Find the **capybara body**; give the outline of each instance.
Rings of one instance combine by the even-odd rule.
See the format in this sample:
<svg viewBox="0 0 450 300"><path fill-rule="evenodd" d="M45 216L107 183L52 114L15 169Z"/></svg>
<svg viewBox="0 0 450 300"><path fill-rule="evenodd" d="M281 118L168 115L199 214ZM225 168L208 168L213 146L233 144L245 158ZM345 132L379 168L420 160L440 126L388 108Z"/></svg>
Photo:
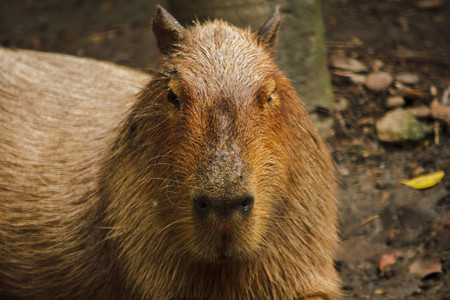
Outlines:
<svg viewBox="0 0 450 300"><path fill-rule="evenodd" d="M153 29L165 59L158 74L151 79L147 75L106 63L60 55L0 49L0 298L25 299L334 299L338 294L338 280L333 262L337 238L333 167L327 150L288 80L272 60L276 34L280 21L276 10L257 34L231 26L222 21L214 21L184 29L166 11L159 7Z"/></svg>

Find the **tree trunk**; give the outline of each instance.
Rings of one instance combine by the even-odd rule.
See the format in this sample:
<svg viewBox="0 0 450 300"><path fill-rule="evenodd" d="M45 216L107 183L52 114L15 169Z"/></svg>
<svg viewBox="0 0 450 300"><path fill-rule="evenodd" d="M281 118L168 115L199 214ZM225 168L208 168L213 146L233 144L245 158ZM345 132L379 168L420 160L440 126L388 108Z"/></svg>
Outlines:
<svg viewBox="0 0 450 300"><path fill-rule="evenodd" d="M327 67L327 63L323 24L320 4L320 0L280 0L280 8L283 18L278 41L278 50L276 60L282 69L291 80L310 113L314 112L318 107L327 109L331 111L332 105L332 93L330 79ZM266 0L232 0L228 1L218 0L168 0L169 7L174 16L184 25L190 25L195 18L201 21L210 18L222 18L237 26L242 27L250 25L253 31L257 31L267 19L275 5L274 1ZM317 120L317 116L313 116L313 120Z"/></svg>

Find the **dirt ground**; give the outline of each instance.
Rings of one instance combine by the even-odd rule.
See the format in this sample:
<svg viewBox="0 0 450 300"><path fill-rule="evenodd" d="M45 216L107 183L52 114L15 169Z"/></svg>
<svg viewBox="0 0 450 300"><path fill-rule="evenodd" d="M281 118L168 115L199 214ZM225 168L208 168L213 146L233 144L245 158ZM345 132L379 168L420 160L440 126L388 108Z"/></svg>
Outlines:
<svg viewBox="0 0 450 300"><path fill-rule="evenodd" d="M340 186L342 247L336 265L342 276L344 299L450 299L450 125L428 117L420 119L433 128L433 133L419 142L390 144L378 141L374 123L389 110L385 102L391 91L373 92L360 84L356 84L330 67L336 103L344 103L348 107L334 112L335 121L334 134L329 140L338 171ZM445 0L324 0L323 5L329 56L338 55L354 58L368 66L370 70L380 69L394 75L404 72L417 74L420 80L409 87L416 91L416 96L406 97L404 107L429 106L433 98L440 98L450 85L450 3ZM79 0L61 1L54 0L42 1L0 1L0 45L65 53L107 60L152 72L158 55L150 28L150 21L154 12L154 1L133 1L140 4L128 5L126 1L83 1ZM416 174L433 172L443 170L446 174L440 183L430 189L416 190L399 183L399 179L412 177Z"/></svg>

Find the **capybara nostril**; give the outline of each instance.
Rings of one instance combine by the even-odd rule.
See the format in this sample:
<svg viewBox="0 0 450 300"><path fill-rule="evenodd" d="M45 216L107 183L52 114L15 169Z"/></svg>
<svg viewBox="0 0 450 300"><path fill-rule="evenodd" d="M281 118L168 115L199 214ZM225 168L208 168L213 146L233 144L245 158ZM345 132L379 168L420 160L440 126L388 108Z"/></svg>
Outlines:
<svg viewBox="0 0 450 300"><path fill-rule="evenodd" d="M193 207L195 212L200 215L205 215L208 209L211 205L210 200L211 199L204 195L203 195L194 196L194 197L192 201Z"/></svg>
<svg viewBox="0 0 450 300"><path fill-rule="evenodd" d="M245 215L249 215L254 205L254 197L252 196L244 196L244 197L240 199L243 201L241 201L239 209L242 214Z"/></svg>
<svg viewBox="0 0 450 300"><path fill-rule="evenodd" d="M228 217L237 211L245 217L249 216L254 204L254 197L252 196L246 195L234 197L217 197L209 196L205 194L201 194L193 197L192 202L193 208L196 214L201 217L205 217L209 212L213 213L218 216L224 217Z"/></svg>

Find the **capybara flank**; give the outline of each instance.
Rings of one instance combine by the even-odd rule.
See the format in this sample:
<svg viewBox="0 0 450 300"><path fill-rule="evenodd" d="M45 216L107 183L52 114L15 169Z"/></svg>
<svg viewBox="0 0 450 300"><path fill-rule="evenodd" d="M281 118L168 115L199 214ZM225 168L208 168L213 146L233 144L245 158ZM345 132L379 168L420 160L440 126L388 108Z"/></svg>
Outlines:
<svg viewBox="0 0 450 300"><path fill-rule="evenodd" d="M23 50L0 49L0 299L335 299L339 294L339 279L332 263L337 242L336 221L335 178L329 153L292 86L273 60L280 15L277 8L257 33L234 27L219 19L184 28L166 11L158 5L152 29L164 59L158 73L154 77L122 67L89 59Z"/></svg>

